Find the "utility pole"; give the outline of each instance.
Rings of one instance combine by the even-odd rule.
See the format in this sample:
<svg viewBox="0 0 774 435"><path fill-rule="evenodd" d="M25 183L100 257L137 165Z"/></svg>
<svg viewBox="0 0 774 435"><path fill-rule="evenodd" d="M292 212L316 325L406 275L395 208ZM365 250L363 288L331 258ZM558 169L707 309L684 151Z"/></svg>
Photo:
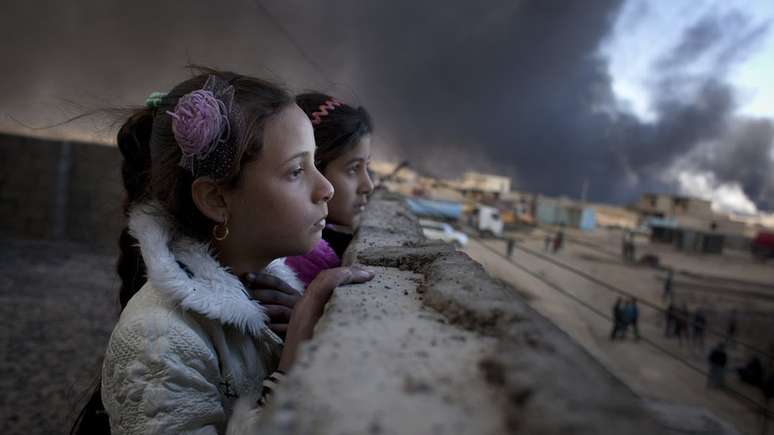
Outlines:
<svg viewBox="0 0 774 435"><path fill-rule="evenodd" d="M584 203L586 202L588 191L589 183L588 179L584 179L582 186L581 198L581 202Z"/></svg>

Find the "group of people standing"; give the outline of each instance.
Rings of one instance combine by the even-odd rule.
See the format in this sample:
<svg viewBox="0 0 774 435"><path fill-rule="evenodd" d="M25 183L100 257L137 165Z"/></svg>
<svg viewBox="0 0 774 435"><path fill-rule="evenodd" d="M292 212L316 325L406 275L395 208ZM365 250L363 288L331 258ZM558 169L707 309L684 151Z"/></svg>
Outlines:
<svg viewBox="0 0 774 435"><path fill-rule="evenodd" d="M556 254L563 248L565 239L564 230L564 224L562 224L560 228L557 232L553 237L549 234L546 234L544 241L544 252L550 252Z"/></svg>
<svg viewBox="0 0 774 435"><path fill-rule="evenodd" d="M686 302L678 303L676 300L674 270L669 269L664 280L662 299L668 305L664 312L665 320L664 337L677 338L680 345L687 340L703 352L705 348L705 338L708 327L708 316L706 310L701 307L691 310ZM722 339L715 344L706 356L709 369L707 373L707 387L718 389L725 387L727 373L731 364L729 350L735 348L737 329L737 313L734 309L730 314ZM626 338L630 328L635 339L640 339L638 324L639 312L636 298L623 299L619 297L612 308L613 326L610 336L610 340L621 340ZM759 356L754 355L747 364L736 369L741 381L761 389L766 400L770 400L774 395L774 373L771 368L766 371ZM627 232L624 236L622 244L622 256L629 261L634 259L634 246L632 234Z"/></svg>
<svg viewBox="0 0 774 435"><path fill-rule="evenodd" d="M707 316L705 310L700 307L692 311L689 308L686 302L678 305L675 295L674 269L669 269L665 278L663 287L662 300L669 305L664 312L665 318L665 322L664 337L676 337L681 345L685 339L689 340L702 349L704 349L705 343L705 332L707 328Z"/></svg>
<svg viewBox="0 0 774 435"><path fill-rule="evenodd" d="M682 346L683 340L689 340L699 348L704 349L705 343L705 333L707 326L707 318L703 309L698 308L692 312L685 303L679 306L671 302L665 311L665 324L664 337L676 337Z"/></svg>
<svg viewBox="0 0 774 435"><path fill-rule="evenodd" d="M671 268L667 274L664 283L662 298L668 305L664 313L665 317L665 323L664 336L670 338L677 338L680 346L686 340L701 351L705 350L705 339L708 326L708 318L706 310L701 307L691 310L686 302L676 303L674 272ZM729 316L725 332L725 337L713 346L706 358L709 368L707 375L707 386L711 388L722 388L725 384L725 378L729 361L729 348L734 348L737 331L737 317L735 309Z"/></svg>

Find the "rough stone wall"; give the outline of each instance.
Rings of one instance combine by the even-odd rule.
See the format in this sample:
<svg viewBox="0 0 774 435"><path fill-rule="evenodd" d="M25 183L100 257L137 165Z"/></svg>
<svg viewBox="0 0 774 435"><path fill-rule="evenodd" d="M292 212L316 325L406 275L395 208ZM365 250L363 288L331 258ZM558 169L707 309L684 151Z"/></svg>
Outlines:
<svg viewBox="0 0 774 435"><path fill-rule="evenodd" d="M24 239L57 239L81 242L101 250L113 250L124 222L121 206L123 191L120 176L120 155L116 147L82 143L53 141L20 136L0 135L0 236Z"/></svg>
<svg viewBox="0 0 774 435"><path fill-rule="evenodd" d="M263 429L270 434L504 434L509 433L584 434L618 433L635 434L668 433L647 410L643 402L568 337L526 305L515 292L490 278L480 265L448 245L425 241L414 217L405 208L399 198L379 193L364 215L360 228L344 260L365 264L377 272L377 277L369 283L339 287L317 328L315 338L304 346L299 359L263 416Z"/></svg>

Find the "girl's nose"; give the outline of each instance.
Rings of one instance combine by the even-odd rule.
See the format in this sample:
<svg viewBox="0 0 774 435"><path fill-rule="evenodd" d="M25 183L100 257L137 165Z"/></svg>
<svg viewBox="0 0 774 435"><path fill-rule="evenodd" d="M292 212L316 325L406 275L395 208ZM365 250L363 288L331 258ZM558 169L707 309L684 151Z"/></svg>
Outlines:
<svg viewBox="0 0 774 435"><path fill-rule="evenodd" d="M372 180L368 172L364 170L359 186L358 193L368 195L372 193L374 189L374 185Z"/></svg>
<svg viewBox="0 0 774 435"><path fill-rule="evenodd" d="M318 171L316 171L318 180L317 181L317 187L315 191L315 195L314 200L315 203L322 202L326 203L332 199L334 194L334 188L330 182Z"/></svg>

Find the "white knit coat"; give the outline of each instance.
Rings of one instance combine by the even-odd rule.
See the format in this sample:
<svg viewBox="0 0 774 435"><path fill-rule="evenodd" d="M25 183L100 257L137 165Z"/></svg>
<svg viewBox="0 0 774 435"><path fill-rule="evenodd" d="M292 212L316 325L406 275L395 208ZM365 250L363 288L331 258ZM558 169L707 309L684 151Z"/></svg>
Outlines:
<svg viewBox="0 0 774 435"><path fill-rule="evenodd" d="M267 328L268 320L263 306L249 298L242 283L213 258L207 245L174 234L155 206L147 204L135 208L130 215L129 230L138 241L147 270L147 282L128 303L111 335L102 369L102 396L113 434L224 434L236 399L254 397L260 393L262 381L277 367L283 341ZM282 260L274 260L265 271L281 278L295 288L304 287Z"/></svg>

